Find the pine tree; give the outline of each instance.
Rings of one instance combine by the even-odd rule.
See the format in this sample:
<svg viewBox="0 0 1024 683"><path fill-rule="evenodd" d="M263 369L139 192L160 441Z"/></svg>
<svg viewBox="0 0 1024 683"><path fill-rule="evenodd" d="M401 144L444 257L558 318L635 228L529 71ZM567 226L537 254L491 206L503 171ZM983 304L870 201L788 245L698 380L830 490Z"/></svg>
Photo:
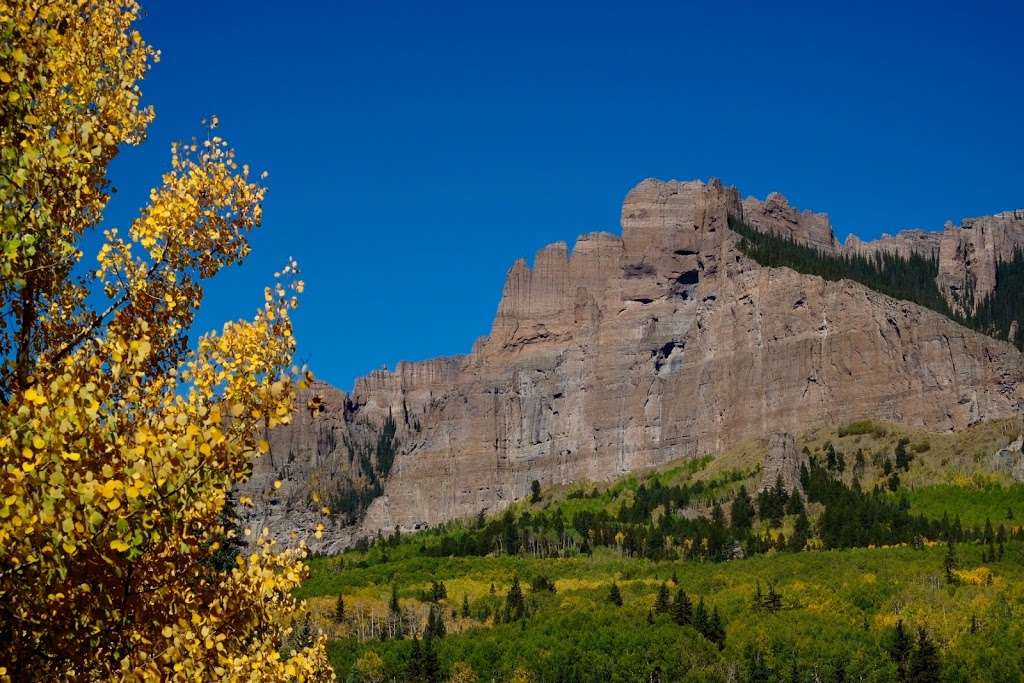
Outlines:
<svg viewBox="0 0 1024 683"><path fill-rule="evenodd" d="M514 576L509 590L506 597L506 615L509 620L517 620L521 618L525 615L525 603L518 576Z"/></svg>
<svg viewBox="0 0 1024 683"><path fill-rule="evenodd" d="M672 617L674 622L681 626L691 624L693 620L692 605L691 600L684 590L680 588L676 591L675 599L672 606Z"/></svg>
<svg viewBox="0 0 1024 683"><path fill-rule="evenodd" d="M674 569L673 571L671 581L674 585L678 586L679 582L676 571Z"/></svg>
<svg viewBox="0 0 1024 683"><path fill-rule="evenodd" d="M619 588L617 584L613 582L610 588L608 599L613 605L618 606L623 606L623 601L622 596Z"/></svg>
<svg viewBox="0 0 1024 683"><path fill-rule="evenodd" d="M803 550L810 537L811 528L809 520L806 514L805 510L801 509L795 522L794 531L789 544L790 549L797 551ZM794 494L795 499L799 499L799 494Z"/></svg>
<svg viewBox="0 0 1024 683"><path fill-rule="evenodd" d="M947 542L947 550L944 561L944 569L946 580L948 584L956 584L958 581L955 572L958 567L958 562L954 543L951 537Z"/></svg>
<svg viewBox="0 0 1024 683"><path fill-rule="evenodd" d="M911 656L909 672L909 683L937 683L940 679L940 668L937 648L924 627L918 630L916 648Z"/></svg>
<svg viewBox="0 0 1024 683"><path fill-rule="evenodd" d="M798 515L806 513L803 498L798 490L794 490L790 496L785 511L787 515Z"/></svg>
<svg viewBox="0 0 1024 683"><path fill-rule="evenodd" d="M335 623L343 623L345 619L345 605L343 595L339 592L336 602L334 616Z"/></svg>
<svg viewBox="0 0 1024 683"><path fill-rule="evenodd" d="M419 681L423 680L423 654L420 642L418 637L414 636L413 641L405 667L406 671L406 679L409 681Z"/></svg>
<svg viewBox="0 0 1024 683"><path fill-rule="evenodd" d="M463 602L462 603L461 616L464 618L468 618L470 615L470 607L468 599L468 595L464 594Z"/></svg>
<svg viewBox="0 0 1024 683"><path fill-rule="evenodd" d="M912 647L911 639L906 630L902 620L899 620L895 628L894 637L889 649L889 653L892 660L896 663L899 680L906 681L909 670L908 668Z"/></svg>
<svg viewBox="0 0 1024 683"><path fill-rule="evenodd" d="M725 629L716 605L712 611L708 626L708 632L707 636L709 640L718 645L719 649L723 649L725 644Z"/></svg>
<svg viewBox="0 0 1024 683"><path fill-rule="evenodd" d="M732 504L730 511L731 527L738 530L749 530L752 525L754 513L753 504L745 486L741 486Z"/></svg>
<svg viewBox="0 0 1024 683"><path fill-rule="evenodd" d="M400 605L397 590L397 586L393 584L392 589L389 605L390 612L395 615L400 614Z"/></svg>
<svg viewBox="0 0 1024 683"><path fill-rule="evenodd" d="M296 638L296 649L302 649L310 647L314 644L315 640L312 627L310 614L308 611L304 618L302 627L298 632Z"/></svg>
<svg viewBox="0 0 1024 683"><path fill-rule="evenodd" d="M541 486L538 480L533 480L531 483L531 502L536 503L540 502L541 498Z"/></svg>
<svg viewBox="0 0 1024 683"><path fill-rule="evenodd" d="M424 636L426 641L433 637L442 638L446 635L446 628L442 611L438 605L435 603L430 606L428 616L427 625Z"/></svg>
<svg viewBox="0 0 1024 683"><path fill-rule="evenodd" d="M439 660L431 639L424 639L422 651L420 670L420 680L426 683L439 683L441 680L441 669Z"/></svg>
<svg viewBox="0 0 1024 683"><path fill-rule="evenodd" d="M663 582L659 588L654 608L654 611L658 614L663 614L668 612L670 607L669 601L670 599L669 593L667 585Z"/></svg>
<svg viewBox="0 0 1024 683"><path fill-rule="evenodd" d="M896 448L895 455L896 467L905 471L909 471L909 468L912 457L907 448L909 442L906 438L901 438L898 443Z"/></svg>
<svg viewBox="0 0 1024 683"><path fill-rule="evenodd" d="M693 626L702 634L707 632L708 624L708 615L703 596L701 596L694 612Z"/></svg>

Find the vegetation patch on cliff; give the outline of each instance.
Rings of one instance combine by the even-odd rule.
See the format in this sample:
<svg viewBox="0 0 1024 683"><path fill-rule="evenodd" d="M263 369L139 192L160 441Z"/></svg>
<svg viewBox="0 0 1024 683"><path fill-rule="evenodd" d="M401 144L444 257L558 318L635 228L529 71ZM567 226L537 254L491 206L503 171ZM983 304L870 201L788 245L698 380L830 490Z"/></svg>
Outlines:
<svg viewBox="0 0 1024 683"><path fill-rule="evenodd" d="M964 303L968 310L975 308L973 313L962 315L952 309L937 285L938 265L937 254L930 257L914 254L905 257L893 252L880 251L870 256L858 254L831 254L778 234L761 231L730 215L729 227L740 236L739 247L744 254L766 267L787 267L804 274L815 275L831 281L849 279L891 297L912 302L937 312L965 326L1001 340L1010 340L1019 348L1024 349L1024 333L1011 334L1013 322L1024 321L1024 299L1019 294L1024 288L1024 254L1017 250L1013 259L997 265L997 288L973 308L973 301Z"/></svg>

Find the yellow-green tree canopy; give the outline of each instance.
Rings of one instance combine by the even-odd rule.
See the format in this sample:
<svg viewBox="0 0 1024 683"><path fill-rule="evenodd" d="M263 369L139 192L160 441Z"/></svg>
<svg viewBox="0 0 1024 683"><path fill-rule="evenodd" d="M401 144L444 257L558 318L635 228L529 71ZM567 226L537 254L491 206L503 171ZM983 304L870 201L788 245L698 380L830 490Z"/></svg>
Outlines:
<svg viewBox="0 0 1024 683"><path fill-rule="evenodd" d="M140 105L139 81L159 55L132 27L140 10L133 0L0 0L0 479L0 678L19 680L169 679L296 680L330 677L322 641L293 653L284 652L294 605L290 593L304 575L301 550L275 552L269 543L258 544L228 572L204 562L225 536L218 518L233 485L248 476L253 458L266 451L265 431L289 420L296 388L305 380L291 365L294 348L290 315L302 286L293 262L283 269L252 320L227 323L219 334L204 335L191 349L186 335L202 297L204 281L248 254L247 233L260 223L264 191L216 132L213 118L206 139L174 146L169 165L137 219L123 232L107 229L99 253L82 253L82 237L99 226L109 197L108 165L122 144L141 144L154 112Z"/></svg>

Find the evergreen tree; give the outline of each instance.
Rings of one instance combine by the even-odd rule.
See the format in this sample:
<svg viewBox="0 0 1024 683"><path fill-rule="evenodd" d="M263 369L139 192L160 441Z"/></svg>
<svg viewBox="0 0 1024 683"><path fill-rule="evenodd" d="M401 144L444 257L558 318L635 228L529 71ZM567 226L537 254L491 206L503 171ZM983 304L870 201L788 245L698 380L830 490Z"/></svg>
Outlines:
<svg viewBox="0 0 1024 683"><path fill-rule="evenodd" d="M395 615L398 615L400 612L400 605L397 590L397 586L393 584L392 589L389 605L390 612Z"/></svg>
<svg viewBox="0 0 1024 683"><path fill-rule="evenodd" d="M838 460L836 451L834 447L831 443L828 443L826 450L826 465L828 470L836 470L838 467Z"/></svg>
<svg viewBox="0 0 1024 683"><path fill-rule="evenodd" d="M691 600L684 590L680 588L677 590L672 607L672 617L674 622L680 626L692 624L693 619L693 610Z"/></svg>
<svg viewBox="0 0 1024 683"><path fill-rule="evenodd" d="M339 592L336 602L334 616L335 622L340 624L345 622L345 605L343 595Z"/></svg>
<svg viewBox="0 0 1024 683"><path fill-rule="evenodd" d="M698 632L703 633L707 632L709 621L707 610L704 601L703 596L701 596L694 612L693 624L698 631Z"/></svg>
<svg viewBox="0 0 1024 683"><path fill-rule="evenodd" d="M514 576L509 590L506 597L506 619L510 621L521 619L525 614L525 603L518 576Z"/></svg>
<svg viewBox="0 0 1024 683"><path fill-rule="evenodd" d="M441 669L439 660L431 639L426 637L423 644L420 668L420 680L426 683L440 683L441 679Z"/></svg>
<svg viewBox="0 0 1024 683"><path fill-rule="evenodd" d="M955 572L958 567L958 561L953 540L950 538L947 542L947 549L944 561L944 569L946 580L948 584L956 584L958 581Z"/></svg>
<svg viewBox="0 0 1024 683"><path fill-rule="evenodd" d="M669 611L670 606L669 599L670 601L669 591L667 585L663 582L659 588L654 608L654 611L658 614L663 614Z"/></svg>
<svg viewBox="0 0 1024 683"><path fill-rule="evenodd" d="M789 500L786 506L785 513L788 515L799 515L805 513L805 507L802 495L798 490L794 489L793 493L789 496Z"/></svg>
<svg viewBox="0 0 1024 683"><path fill-rule="evenodd" d="M795 522L794 531L789 544L790 549L797 551L803 550L810 537L811 528L810 523L805 511L801 509ZM799 495L795 494L793 499L799 499Z"/></svg>
<svg viewBox="0 0 1024 683"><path fill-rule="evenodd" d="M315 639L311 622L311 617L308 611L303 620L303 624L296 636L296 650L310 647L314 644Z"/></svg>
<svg viewBox="0 0 1024 683"><path fill-rule="evenodd" d="M531 502L536 503L540 502L541 498L541 486L538 480L534 479L531 483Z"/></svg>
<svg viewBox="0 0 1024 683"><path fill-rule="evenodd" d="M926 629L922 627L918 631L916 647L911 657L909 672L909 683L938 683L940 679L940 667L937 649Z"/></svg>
<svg viewBox="0 0 1024 683"><path fill-rule="evenodd" d="M732 504L730 511L731 526L735 529L745 531L749 530L752 525L754 514L753 504L745 486L741 485L739 490Z"/></svg>
<svg viewBox="0 0 1024 683"><path fill-rule="evenodd" d="M891 658L897 667L899 681L906 681L909 671L909 662L913 644L910 637L905 628L902 620L899 620L895 628L894 637L889 649L889 653Z"/></svg>
<svg viewBox="0 0 1024 683"><path fill-rule="evenodd" d="M719 649L723 649L725 644L725 629L716 605L712 611L711 616L709 620L707 632L707 638L712 642L718 645Z"/></svg>
<svg viewBox="0 0 1024 683"><path fill-rule="evenodd" d="M430 606L426 629L424 634L425 640L436 637L443 638L446 634L446 628L442 611L438 604L435 603Z"/></svg>
<svg viewBox="0 0 1024 683"><path fill-rule="evenodd" d="M468 595L464 594L461 611L461 616L464 618L468 618L470 615L470 607L468 599Z"/></svg>
<svg viewBox="0 0 1024 683"><path fill-rule="evenodd" d="M406 680L411 681L423 681L423 654L420 642L418 637L414 636L412 645L405 666Z"/></svg>
<svg viewBox="0 0 1024 683"><path fill-rule="evenodd" d="M674 585L678 586L679 582L676 571L674 569L671 577L671 581Z"/></svg>
<svg viewBox="0 0 1024 683"><path fill-rule="evenodd" d="M895 459L896 467L908 472L912 456L907 448L909 441L905 438L901 438L898 442L895 453Z"/></svg>
<svg viewBox="0 0 1024 683"><path fill-rule="evenodd" d="M617 583L613 582L610 589L608 599L613 605L618 606L623 606L623 601L621 593Z"/></svg>
<svg viewBox="0 0 1024 683"><path fill-rule="evenodd" d="M218 544L217 548L200 561L210 566L221 572L229 573L238 566L236 560L237 556L245 550L246 546L240 526L236 504L232 496L227 496L217 520L219 525L223 528L223 532L216 535L212 540ZM211 542L207 547L213 547Z"/></svg>

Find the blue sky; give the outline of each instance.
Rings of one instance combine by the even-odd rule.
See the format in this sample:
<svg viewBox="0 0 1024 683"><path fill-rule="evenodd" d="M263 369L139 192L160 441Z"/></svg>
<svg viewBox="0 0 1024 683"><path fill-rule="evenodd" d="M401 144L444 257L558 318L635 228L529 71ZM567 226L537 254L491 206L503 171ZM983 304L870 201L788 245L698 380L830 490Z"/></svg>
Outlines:
<svg viewBox="0 0 1024 683"><path fill-rule="evenodd" d="M939 230L944 221L1024 206L1023 55L1018 38L1024 10L1021 3L898 4L824 3L592 3L252 2L146 2L142 34L164 54L142 86L158 113L146 146L126 150L111 167L116 193L107 224L126 226L167 164L170 141L200 133L199 119L213 112L243 161L270 172L264 227L253 237L254 252L245 265L225 271L210 284L196 332L217 328L222 321L249 315L260 304L262 288L289 255L299 260L308 286L297 319L300 356L323 379L349 389L354 378L382 365L468 351L475 338L488 332L506 271L518 256L530 258L542 245L594 230L618 231L619 206L629 188L644 178L718 178L758 197L779 189L800 207L829 212L841 240L851 231L865 238L912 225Z"/></svg>

